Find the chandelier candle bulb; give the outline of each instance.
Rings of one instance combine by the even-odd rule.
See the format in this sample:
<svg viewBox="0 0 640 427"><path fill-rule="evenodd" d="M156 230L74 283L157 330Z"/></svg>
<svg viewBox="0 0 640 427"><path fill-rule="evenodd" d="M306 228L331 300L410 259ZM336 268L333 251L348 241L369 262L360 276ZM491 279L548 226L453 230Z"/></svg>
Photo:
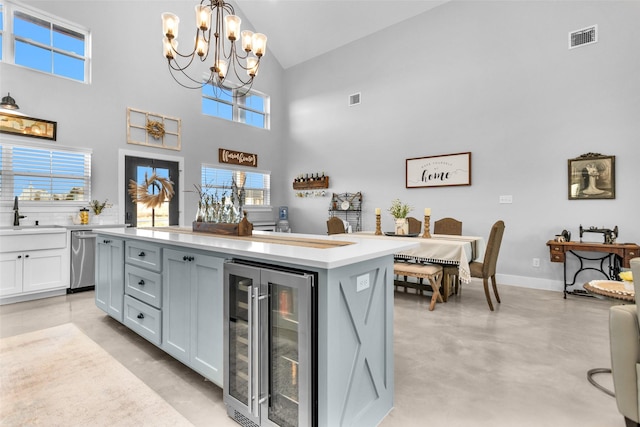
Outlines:
<svg viewBox="0 0 640 427"><path fill-rule="evenodd" d="M166 37L163 40L163 48L164 56L169 59L173 59L174 57L174 52L177 48L178 43L176 39L170 40Z"/></svg>
<svg viewBox="0 0 640 427"><path fill-rule="evenodd" d="M261 33L254 33L252 42L254 54L258 57L259 57L263 56L266 50L267 36Z"/></svg>
<svg viewBox="0 0 640 427"><path fill-rule="evenodd" d="M245 52L249 52L252 50L252 46L253 32L249 30L245 30L241 32L242 43L242 47Z"/></svg>
<svg viewBox="0 0 640 427"><path fill-rule="evenodd" d="M163 33L168 39L177 38L178 36L179 17L172 13L166 12L162 14L163 28Z"/></svg>
<svg viewBox="0 0 640 427"><path fill-rule="evenodd" d="M258 61L256 57L248 57L247 60L247 74L252 77L256 76L258 73Z"/></svg>
<svg viewBox="0 0 640 427"><path fill-rule="evenodd" d="M196 41L196 48L197 54L201 57L207 54L207 45L203 37L198 37Z"/></svg>
<svg viewBox="0 0 640 427"><path fill-rule="evenodd" d="M195 6L196 16L196 24L198 28L204 32L208 30L210 26L211 18L211 11L209 7L210 6L202 5Z"/></svg>
<svg viewBox="0 0 640 427"><path fill-rule="evenodd" d="M215 71L217 72L220 79L224 79L226 75L228 65L226 61L224 60L218 60L215 67Z"/></svg>
<svg viewBox="0 0 640 427"><path fill-rule="evenodd" d="M239 33L240 35L241 20L238 16L232 15L227 15L225 18L225 24L226 36L229 40L233 41L237 40Z"/></svg>

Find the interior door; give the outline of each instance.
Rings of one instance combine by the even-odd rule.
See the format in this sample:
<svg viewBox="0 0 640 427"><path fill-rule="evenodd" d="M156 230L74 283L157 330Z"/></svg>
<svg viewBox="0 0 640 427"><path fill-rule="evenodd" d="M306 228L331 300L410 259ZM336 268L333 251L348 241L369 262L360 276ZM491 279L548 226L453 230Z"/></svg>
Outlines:
<svg viewBox="0 0 640 427"><path fill-rule="evenodd" d="M125 221L133 227L142 227L178 225L179 221L179 194L177 190L179 187L179 175L178 162L129 156L125 156ZM134 203L128 191L130 182L133 181L139 185L144 184L145 180L150 177L155 173L158 177L167 178L173 183L174 195L170 201L164 203L159 207L154 209L146 207L142 204ZM149 194L155 194L159 191L153 185L148 188Z"/></svg>

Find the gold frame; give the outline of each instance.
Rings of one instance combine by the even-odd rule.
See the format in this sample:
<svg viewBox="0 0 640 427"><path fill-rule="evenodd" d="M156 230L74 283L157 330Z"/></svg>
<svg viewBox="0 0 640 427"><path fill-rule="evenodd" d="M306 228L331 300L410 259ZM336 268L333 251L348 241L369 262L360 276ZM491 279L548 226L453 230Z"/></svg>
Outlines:
<svg viewBox="0 0 640 427"><path fill-rule="evenodd" d="M14 114L0 112L0 133L44 139L55 141L57 134L57 122Z"/></svg>

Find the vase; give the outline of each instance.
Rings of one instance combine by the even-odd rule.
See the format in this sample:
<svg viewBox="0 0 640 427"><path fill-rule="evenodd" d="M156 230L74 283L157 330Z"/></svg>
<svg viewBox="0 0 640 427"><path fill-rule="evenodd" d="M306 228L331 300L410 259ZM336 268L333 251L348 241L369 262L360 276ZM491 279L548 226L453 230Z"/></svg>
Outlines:
<svg viewBox="0 0 640 427"><path fill-rule="evenodd" d="M395 221L395 234L398 235L404 235L408 234L409 230L409 226L408 222L406 218L396 218Z"/></svg>

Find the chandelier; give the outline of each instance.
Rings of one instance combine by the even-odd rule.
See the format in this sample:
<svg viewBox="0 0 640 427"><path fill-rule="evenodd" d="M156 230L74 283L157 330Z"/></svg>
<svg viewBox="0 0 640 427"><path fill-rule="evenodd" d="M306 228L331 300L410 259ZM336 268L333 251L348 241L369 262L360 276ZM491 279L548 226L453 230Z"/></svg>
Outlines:
<svg viewBox="0 0 640 427"><path fill-rule="evenodd" d="M173 78L181 86L192 89L199 89L209 84L235 96L244 96L250 89L258 72L260 61L265 52L267 39L266 35L246 30L241 31L241 18L235 15L233 6L223 0L201 0L200 5L195 6L196 32L192 52L184 54L178 51L178 39L179 16L167 12L162 14L163 30L163 52L168 61L168 67ZM187 70L193 63L209 61L209 73L204 73L199 77L187 74ZM191 69L197 75L203 69L196 66ZM231 75L235 76L227 83L227 77Z"/></svg>

